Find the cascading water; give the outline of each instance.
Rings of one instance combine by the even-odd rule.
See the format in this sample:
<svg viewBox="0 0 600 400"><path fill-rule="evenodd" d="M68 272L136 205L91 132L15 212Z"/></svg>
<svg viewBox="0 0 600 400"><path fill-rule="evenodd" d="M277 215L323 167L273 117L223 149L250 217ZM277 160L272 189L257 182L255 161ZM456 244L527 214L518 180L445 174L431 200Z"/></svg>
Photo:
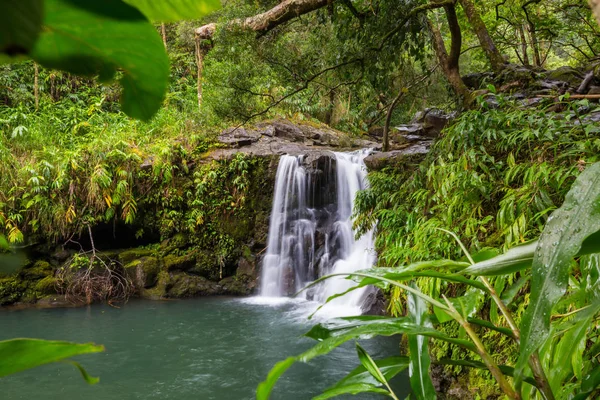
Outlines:
<svg viewBox="0 0 600 400"><path fill-rule="evenodd" d="M278 297L289 295L296 292L318 277L333 273L350 272L371 267L377 259L373 249L373 232L369 231L356 240L351 218L357 192L367 187L367 171L363 160L371 150L362 150L351 153L334 153L314 159L311 169L306 165L306 156L281 156L276 178L274 198L269 230L267 252L263 260L261 283L261 296ZM369 288L363 288L349 293L327 304L319 313L329 316L360 314L366 306ZM314 289L307 291L305 295L307 299L324 303L329 296L346 291L353 283L341 277L328 280Z"/></svg>

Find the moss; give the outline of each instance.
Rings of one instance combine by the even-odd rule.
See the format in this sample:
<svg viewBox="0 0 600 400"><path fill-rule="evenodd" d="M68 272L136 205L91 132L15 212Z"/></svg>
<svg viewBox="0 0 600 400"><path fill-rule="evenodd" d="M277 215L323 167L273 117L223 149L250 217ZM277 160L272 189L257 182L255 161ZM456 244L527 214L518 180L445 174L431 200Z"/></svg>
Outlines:
<svg viewBox="0 0 600 400"><path fill-rule="evenodd" d="M170 274L165 271L159 271L157 278L157 283L154 287L147 289L142 289L140 293L141 297L153 300L158 300L167 297L167 292L168 288L172 285L171 280Z"/></svg>
<svg viewBox="0 0 600 400"><path fill-rule="evenodd" d="M171 286L168 291L168 297L177 298L212 295L222 294L222 287L218 284L207 279L201 276L191 275L184 273L180 273L171 275Z"/></svg>
<svg viewBox="0 0 600 400"><path fill-rule="evenodd" d="M220 273L220 268L217 257L209 251L205 250L200 250L196 252L196 262L193 268L189 269L188 272L215 281L219 279Z"/></svg>
<svg viewBox="0 0 600 400"><path fill-rule="evenodd" d="M154 286L158 280L158 275L160 271L160 264L158 258L146 256L131 262L124 267L127 275L133 282L137 290Z"/></svg>
<svg viewBox="0 0 600 400"><path fill-rule="evenodd" d="M23 289L19 282L16 278L12 277L13 278L0 279L0 305L7 305L12 304L16 302L20 299L23 294Z"/></svg>
<svg viewBox="0 0 600 400"><path fill-rule="evenodd" d="M48 262L44 261L36 261L31 267L27 267L20 271L18 275L22 280L28 281L42 279L52 274L52 266Z"/></svg>
<svg viewBox="0 0 600 400"><path fill-rule="evenodd" d="M40 280L35 284L34 288L35 292L41 295L47 295L56 294L57 281L55 277L50 275Z"/></svg>
<svg viewBox="0 0 600 400"><path fill-rule="evenodd" d="M179 256L172 254L163 257L163 262L164 266L167 271L176 271L174 270L182 271L186 271L194 267L196 263L196 259L194 254L187 254Z"/></svg>
<svg viewBox="0 0 600 400"><path fill-rule="evenodd" d="M155 252L152 250L141 248L137 248L135 249L128 250L118 253L118 259L121 264L126 265L132 262L137 259L148 256L152 256Z"/></svg>

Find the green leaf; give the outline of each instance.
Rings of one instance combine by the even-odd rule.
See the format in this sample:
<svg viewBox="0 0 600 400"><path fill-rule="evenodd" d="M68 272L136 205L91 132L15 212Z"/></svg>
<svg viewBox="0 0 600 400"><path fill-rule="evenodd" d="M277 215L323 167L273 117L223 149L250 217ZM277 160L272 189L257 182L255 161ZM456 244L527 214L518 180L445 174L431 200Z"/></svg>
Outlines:
<svg viewBox="0 0 600 400"><path fill-rule="evenodd" d="M37 339L13 339L0 342L0 377L4 376L50 363L61 361L76 355L91 353L95 353L104 351L104 347L93 343L81 344L59 341L49 341ZM80 371L85 380L89 383L96 383L99 379L90 377L80 365L74 364Z"/></svg>
<svg viewBox="0 0 600 400"><path fill-rule="evenodd" d="M363 349L357 341L356 348L359 359L364 368L379 382L384 385L387 382L384 376L375 363L368 353Z"/></svg>
<svg viewBox="0 0 600 400"><path fill-rule="evenodd" d="M6 58L0 58L0 61L10 61L10 57L21 55L27 55L35 43L41 30L44 10L43 9L43 0L21 0L17 1L3 1L0 16L0 53L7 56Z"/></svg>
<svg viewBox="0 0 600 400"><path fill-rule="evenodd" d="M548 337L550 332L550 323L552 308L560 299L566 291L570 266L575 255L580 251L583 241L592 234L597 232L600 226L600 163L595 163L584 171L577 179L568 193L562 206L553 213L541 235L532 266L531 296L521 324L521 334L520 353L515 367L518 376L522 376L522 371L531 356Z"/></svg>
<svg viewBox="0 0 600 400"><path fill-rule="evenodd" d="M139 9L146 17L152 21L165 22L173 22L181 20L185 20L198 19L219 9L222 6L220 0L123 0L127 3Z"/></svg>
<svg viewBox="0 0 600 400"><path fill-rule="evenodd" d="M412 390L418 400L427 400L436 398L436 394L429 372L430 365L431 361L429 356L427 340L424 336L416 335L407 335L410 353L409 376ZM428 316L428 309L426 304L423 300L412 293L407 294L409 316L418 326L431 327Z"/></svg>
<svg viewBox="0 0 600 400"><path fill-rule="evenodd" d="M269 373L265 381L259 384L257 391L257 400L267 400L275 384L281 375L295 362L307 362L318 356L326 354L346 342L362 336L390 336L404 333L417 334L435 338L446 341L476 352L476 348L471 342L450 337L432 328L419 326L413 323L407 318L384 318L360 319L353 318L350 323L331 322L327 324L319 324L305 335L320 341L312 348L299 355L277 363Z"/></svg>
<svg viewBox="0 0 600 400"><path fill-rule="evenodd" d="M169 61L162 42L156 30L138 10L118 0L45 0L46 11L43 26L43 31L31 52L31 57L45 67L64 70L75 74L92 76L98 74L101 80L111 79L118 69L124 74L120 81L123 88L122 99L122 108L125 113L132 117L144 120L149 120L161 106L169 81Z"/></svg>
<svg viewBox="0 0 600 400"><path fill-rule="evenodd" d="M533 260L534 253L538 243L536 241L514 247L503 254L484 261L478 262L460 272L463 274L469 275L486 276L503 275L512 273L530 267Z"/></svg>
<svg viewBox="0 0 600 400"><path fill-rule="evenodd" d="M0 234L0 250L6 251L10 249L10 246L6 238L3 234Z"/></svg>
<svg viewBox="0 0 600 400"><path fill-rule="evenodd" d="M379 387L379 383L363 365L361 365L352 371L335 385L327 389L320 395L312 400L323 400L344 394L355 394L367 392L378 393L389 395L387 391ZM382 373L387 381L388 381L407 368L409 363L408 357L403 357L397 356L375 361L376 366Z"/></svg>
<svg viewBox="0 0 600 400"><path fill-rule="evenodd" d="M327 390L320 395L313 398L313 400L323 400L328 399L345 394L350 394L355 395L361 393L374 393L381 394L389 396L389 392L384 389L372 384L362 383L355 384L351 384L333 388Z"/></svg>

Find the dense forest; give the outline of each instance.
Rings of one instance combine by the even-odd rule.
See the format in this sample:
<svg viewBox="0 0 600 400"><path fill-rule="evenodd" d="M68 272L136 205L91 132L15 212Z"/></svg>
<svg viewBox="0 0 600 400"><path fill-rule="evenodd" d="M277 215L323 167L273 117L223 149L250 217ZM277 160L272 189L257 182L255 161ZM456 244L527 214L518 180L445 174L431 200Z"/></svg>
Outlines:
<svg viewBox="0 0 600 400"><path fill-rule="evenodd" d="M305 363L356 340L357 368L315 399L368 392L398 399L391 380L407 369L413 398L582 399L600 396L600 104L600 27L589 4L582 0L460 0L428 1L352 0L214 1L172 0L160 5L141 0L28 0L6 6L0 40L0 257L26 252L26 262L14 269L0 260L0 306L125 304L130 297L157 299L258 293L261 265L271 243L268 239L278 164L282 154L307 153L324 192L331 159L326 153L372 148L367 159L369 185L357 192L352 217L355 238L373 231L377 262L353 272L320 271L303 291L341 276L354 284L344 292L329 297L326 302L373 284L379 291L379 315L347 316L317 323L305 336L317 340L316 346L276 364L256 390L256 398L267 399L283 373L295 362ZM24 339L0 341L0 376L85 353L102 351L102 346ZM377 336L400 338L399 351L375 361L357 340ZM76 363L88 383L96 382Z"/></svg>

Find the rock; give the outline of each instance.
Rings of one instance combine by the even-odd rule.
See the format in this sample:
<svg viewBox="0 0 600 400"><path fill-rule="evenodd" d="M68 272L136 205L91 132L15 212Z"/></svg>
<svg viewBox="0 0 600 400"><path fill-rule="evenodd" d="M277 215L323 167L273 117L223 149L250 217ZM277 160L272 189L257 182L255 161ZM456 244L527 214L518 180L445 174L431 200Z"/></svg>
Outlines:
<svg viewBox="0 0 600 400"><path fill-rule="evenodd" d="M566 82L570 86L577 87L581 83L584 78L584 74L578 70L572 67L568 66L563 66L551 71L546 72L546 77L551 80L558 81Z"/></svg>
<svg viewBox="0 0 600 400"><path fill-rule="evenodd" d="M55 294L53 295L46 296L37 300L36 307L43 308L61 308L76 307L81 306L85 304L84 300L69 299L64 295Z"/></svg>
<svg viewBox="0 0 600 400"><path fill-rule="evenodd" d="M271 122L271 126L273 127L275 134L274 136L278 137L285 138L292 141L302 141L305 139L305 135L299 127L285 120L279 120Z"/></svg>
<svg viewBox="0 0 600 400"><path fill-rule="evenodd" d="M241 128L232 129L225 131L221 133L217 140L221 143L231 148L239 148L244 146L248 146L256 142L260 139L260 133L246 131L245 129L240 127Z"/></svg>
<svg viewBox="0 0 600 400"><path fill-rule="evenodd" d="M383 137L384 127L379 126L375 126L368 129L367 135L373 138L378 139L382 138Z"/></svg>
<svg viewBox="0 0 600 400"><path fill-rule="evenodd" d="M471 89L478 89L482 88L485 83L490 82L494 78L494 74L490 72L486 72L482 73L474 73L468 74L463 76L462 79L466 86Z"/></svg>
<svg viewBox="0 0 600 400"><path fill-rule="evenodd" d="M162 260L164 266L167 271L186 271L194 267L196 263L195 254L187 254L179 256L172 254L169 255L165 256Z"/></svg>
<svg viewBox="0 0 600 400"><path fill-rule="evenodd" d="M365 158L365 163L369 170L380 170L386 167L391 166L395 167L404 166L410 167L414 166L424 159L425 155L428 153L431 141L427 142L424 142L413 145L402 150L397 150L386 152L380 152L374 153Z"/></svg>
<svg viewBox="0 0 600 400"><path fill-rule="evenodd" d="M198 250L196 253L195 264L192 268L188 269L189 273L201 276L210 280L216 281L219 280L220 272L220 266L217 257L213 254L208 251L202 251Z"/></svg>
<svg viewBox="0 0 600 400"><path fill-rule="evenodd" d="M18 301L21 297L24 291L17 280L13 277L0 280L0 306L9 305L14 303Z"/></svg>
<svg viewBox="0 0 600 400"><path fill-rule="evenodd" d="M150 256L154 255L154 251L152 250L140 248L137 248L128 250L120 252L116 256L118 260L122 265L126 265L134 261L143 257ZM105 253L107 257L111 258L113 256Z"/></svg>
<svg viewBox="0 0 600 400"><path fill-rule="evenodd" d="M388 306L386 299L382 292L377 288L369 293L364 303L365 304L369 305L367 309L363 309L364 314L369 315L386 315L387 306Z"/></svg>
<svg viewBox="0 0 600 400"><path fill-rule="evenodd" d="M27 281L38 280L46 277L52 274L52 266L48 262L44 261L38 261L31 266L27 267L19 271L18 275L22 280Z"/></svg>
<svg viewBox="0 0 600 400"><path fill-rule="evenodd" d="M146 256L133 261L124 267L126 273L129 279L131 279L134 285L138 291L145 288L149 288L153 286L157 283L160 270L159 258Z"/></svg>
<svg viewBox="0 0 600 400"><path fill-rule="evenodd" d="M496 81L498 84L503 85L509 84L513 82L518 82L521 87L526 86L538 78L538 74L533 68L529 67L512 64L507 64L503 70L498 74Z"/></svg>
<svg viewBox="0 0 600 400"><path fill-rule="evenodd" d="M38 294L43 295L49 295L57 293L57 279L53 276L47 276L40 280L35 284L34 289Z"/></svg>
<svg viewBox="0 0 600 400"><path fill-rule="evenodd" d="M588 90L587 94L593 95L597 95L600 94L600 86L590 86L589 90Z"/></svg>
<svg viewBox="0 0 600 400"><path fill-rule="evenodd" d="M217 283L211 281L201 276L191 275L184 273L179 273L177 274L172 274L167 291L167 297L176 298L180 298L198 296L218 295L223 293L223 288Z"/></svg>
<svg viewBox="0 0 600 400"><path fill-rule="evenodd" d="M64 263L66 261L71 257L72 253L64 248L64 247L61 246L56 248L56 250L52 253L51 257L60 263Z"/></svg>

